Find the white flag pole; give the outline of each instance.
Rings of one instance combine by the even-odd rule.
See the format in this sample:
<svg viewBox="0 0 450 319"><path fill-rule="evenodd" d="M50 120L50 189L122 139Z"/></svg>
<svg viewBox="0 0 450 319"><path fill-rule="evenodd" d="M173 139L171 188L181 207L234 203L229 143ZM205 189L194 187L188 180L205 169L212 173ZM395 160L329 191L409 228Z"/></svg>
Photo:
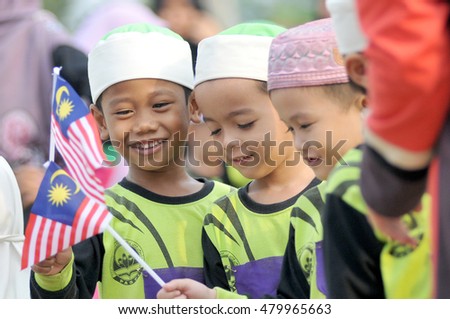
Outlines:
<svg viewBox="0 0 450 319"><path fill-rule="evenodd" d="M52 125L50 125L50 135L49 156L49 161L44 165L47 167L49 162L54 162L55 158L55 150L56 148L54 135L53 134ZM54 67L53 70L53 84L51 100L51 110L50 115L51 113L50 123L53 121L51 121L53 110L53 100L55 96L55 93L57 78L60 74L60 71L62 67Z"/></svg>
<svg viewBox="0 0 450 319"><path fill-rule="evenodd" d="M124 247L127 251L152 277L161 287L166 284L143 259L136 252L109 224L106 226L106 230L110 232L113 237Z"/></svg>

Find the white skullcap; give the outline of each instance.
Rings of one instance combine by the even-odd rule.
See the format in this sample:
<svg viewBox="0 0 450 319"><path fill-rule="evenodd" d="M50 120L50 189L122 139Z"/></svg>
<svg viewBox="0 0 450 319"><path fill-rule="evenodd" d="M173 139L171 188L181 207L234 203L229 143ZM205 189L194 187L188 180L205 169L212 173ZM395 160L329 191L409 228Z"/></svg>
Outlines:
<svg viewBox="0 0 450 319"><path fill-rule="evenodd" d="M340 53L344 55L346 54L360 52L364 51L367 45L367 40L362 30L359 20L356 7L356 0L326 0L326 5L329 12L336 35L337 42Z"/></svg>
<svg viewBox="0 0 450 319"><path fill-rule="evenodd" d="M164 27L160 27L145 23L136 23L116 28L100 40L88 56L88 74L93 103L96 103L98 98L106 89L112 85L126 80L146 78L160 79L173 82L193 90L193 79L192 56L189 44L177 34Z"/></svg>
<svg viewBox="0 0 450 319"><path fill-rule="evenodd" d="M263 81L267 81L268 75L268 63L270 46L274 37L287 29L270 23L252 22L254 23L243 23L232 27L214 36L205 39L200 42L198 47L197 56L195 82L195 87L205 81L224 78L243 78Z"/></svg>

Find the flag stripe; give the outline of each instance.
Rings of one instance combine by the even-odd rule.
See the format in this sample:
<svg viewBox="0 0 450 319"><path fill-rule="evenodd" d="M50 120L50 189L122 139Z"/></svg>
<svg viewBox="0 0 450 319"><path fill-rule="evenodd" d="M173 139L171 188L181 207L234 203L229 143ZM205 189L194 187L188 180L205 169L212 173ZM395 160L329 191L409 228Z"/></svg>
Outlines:
<svg viewBox="0 0 450 319"><path fill-rule="evenodd" d="M25 234L25 239L31 241L29 245L23 245L22 257L22 261L21 265L22 269L26 268L31 262L32 264L32 260L30 260L30 251L34 251L34 244L32 243L36 242L32 240L32 238L34 234L34 226L36 223L36 215L32 214L30 214Z"/></svg>
<svg viewBox="0 0 450 319"><path fill-rule="evenodd" d="M95 233L99 233L104 231L110 222L113 217L109 212L107 209L104 209L101 214L101 216L100 216L94 231Z"/></svg>
<svg viewBox="0 0 450 319"><path fill-rule="evenodd" d="M52 255L56 254L59 250L59 235L61 232L61 228L62 224L60 223L54 223L54 226L52 230L52 234L53 234L52 238L52 242L51 246L52 246L50 255ZM56 234L58 235L55 235Z"/></svg>
<svg viewBox="0 0 450 319"><path fill-rule="evenodd" d="M50 256L50 252L48 248L49 234L49 230L51 226L52 222L51 220L47 219L45 219L42 225L44 226L42 231L40 235L41 239L41 243L40 250L39 260L43 260L44 259L48 256Z"/></svg>
<svg viewBox="0 0 450 319"><path fill-rule="evenodd" d="M85 198L82 203L76 215L74 220L72 233L72 237L71 237L74 242L78 242L82 240L82 233L85 222L85 213L89 214L91 210L93 205L93 201L89 201L88 198Z"/></svg>
<svg viewBox="0 0 450 319"><path fill-rule="evenodd" d="M40 216L38 216L39 224L37 235L36 242L36 247L33 261L40 261L43 259L40 259L42 247L42 240L43 240L42 236L41 236L45 228L45 223L46 219L44 219Z"/></svg>
<svg viewBox="0 0 450 319"><path fill-rule="evenodd" d="M68 147L70 143L65 139L61 132L57 128L55 138L57 147L64 152L65 156L65 161L68 168L72 176L78 181L85 192L89 195L93 197L100 202L104 202L103 193L103 187L99 184L98 180L95 176L90 178L84 167L82 163L81 164L83 155L79 156L78 150ZM57 125L56 123L53 124Z"/></svg>
<svg viewBox="0 0 450 319"><path fill-rule="evenodd" d="M60 235L60 241L61 247L60 251L70 246L70 236L72 229L73 228L69 226L64 224L63 223Z"/></svg>
<svg viewBox="0 0 450 319"><path fill-rule="evenodd" d="M96 128L96 124L90 121L85 117L74 123L69 127L69 137L80 142L87 155L88 162L92 165L94 169L100 168L105 157L105 156L102 150L99 138L96 138L96 133L97 135L99 131L93 132L93 129Z"/></svg>
<svg viewBox="0 0 450 319"><path fill-rule="evenodd" d="M91 224L94 223L94 224L97 222L98 218L96 218L96 214L100 207L101 206L96 203L93 205L92 209L86 217L85 224L82 235L84 237L90 237L94 235L94 232L90 230L92 229Z"/></svg>

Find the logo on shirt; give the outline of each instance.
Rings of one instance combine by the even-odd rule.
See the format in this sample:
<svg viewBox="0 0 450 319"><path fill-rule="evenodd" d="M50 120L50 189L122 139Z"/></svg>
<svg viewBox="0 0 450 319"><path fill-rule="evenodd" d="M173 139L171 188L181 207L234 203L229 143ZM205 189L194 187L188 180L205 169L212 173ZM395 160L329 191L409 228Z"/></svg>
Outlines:
<svg viewBox="0 0 450 319"><path fill-rule="evenodd" d="M131 285L135 283L142 273L142 267L120 244L116 242L114 252L111 271L113 279L120 283L124 285ZM144 259L143 252L142 248L135 242L127 240L128 244Z"/></svg>
<svg viewBox="0 0 450 319"><path fill-rule="evenodd" d="M313 261L314 247L314 243L308 242L310 243L307 243L303 246L297 251L297 257L299 261L300 265L300 266L308 282L309 283L310 283L310 279L313 269Z"/></svg>
<svg viewBox="0 0 450 319"><path fill-rule="evenodd" d="M235 292L237 292L235 274L236 270L234 269L236 265L239 265L240 263L236 257L231 252L227 251L222 251L221 253L221 257L223 265L227 279L229 285L230 291Z"/></svg>

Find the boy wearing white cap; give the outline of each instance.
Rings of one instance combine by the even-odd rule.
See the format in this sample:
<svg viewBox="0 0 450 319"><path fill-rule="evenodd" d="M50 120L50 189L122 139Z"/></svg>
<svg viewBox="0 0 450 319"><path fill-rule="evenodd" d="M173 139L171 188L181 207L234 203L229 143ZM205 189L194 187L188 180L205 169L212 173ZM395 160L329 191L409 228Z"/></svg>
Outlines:
<svg viewBox="0 0 450 319"><path fill-rule="evenodd" d="M405 245L388 238L369 224L367 207L359 188L363 147L349 151L344 157L348 165L341 166L332 173L328 181L327 202L324 212L324 230L325 236L324 245L326 274L330 298L431 298L431 268L429 220L430 214L429 195L424 195L420 211L411 212L402 218L410 236L418 242L414 246ZM360 28L355 6L355 0L326 0L336 34L339 51L343 54L347 71L354 84L364 89L367 87L366 60L363 53L367 45L367 41Z"/></svg>
<svg viewBox="0 0 450 319"><path fill-rule="evenodd" d="M291 135L273 107L266 89L268 60L270 45L274 37L286 29L268 23L243 23L230 28L219 34L201 41L199 45L194 92L192 96L193 109L201 113L212 134L224 147L225 160L246 177L254 181L217 201L205 219L203 242L206 284L217 289L207 289L190 281L180 281L199 288L199 294L188 297L200 298L207 297L210 291L217 298L236 298L239 294L254 298L276 296L284 252L288 240L290 215L298 198L306 191L318 183L312 171L303 162L295 151ZM310 287L304 279L305 285L301 287L302 297L308 298ZM169 290L162 290L157 297L164 298L173 297ZM304 260L305 277L309 274L308 260Z"/></svg>
<svg viewBox="0 0 450 319"><path fill-rule="evenodd" d="M165 282L175 278L190 278L203 281L201 238L202 221L212 202L231 191L230 186L221 183L191 178L182 164L185 144L190 120L187 100L193 85L193 73L190 46L178 35L168 29L143 23L122 26L108 33L89 54L88 70L93 100L92 111L98 123L102 139L109 139L129 165L129 173L123 180L106 191L106 202L109 210L114 216L111 225ZM152 278L114 239L108 232L82 242L67 251L56 255L54 259L33 266L35 273L31 281L33 297L46 298L91 298L98 281L100 292L101 298L154 298L160 287Z"/></svg>

